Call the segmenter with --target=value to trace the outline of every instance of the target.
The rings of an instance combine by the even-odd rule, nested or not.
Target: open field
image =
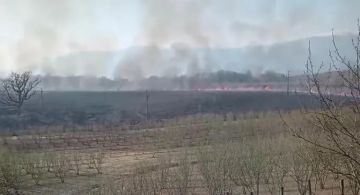
[[[46,125],[30,126],[25,131],[5,132],[0,137],[1,154],[0,165],[0,187],[0,194],[94,194],[105,195],[116,194],[191,195],[230,195],[241,194],[272,195],[279,194],[283,188],[285,194],[293,195],[297,194],[304,195],[309,191],[309,181],[313,192],[320,194],[340,194],[340,181],[344,180],[347,194],[351,193],[352,183],[345,178],[324,169],[325,164],[319,159],[314,147],[295,138],[289,126],[307,130],[312,130],[309,120],[312,111],[319,109],[316,98],[302,94],[289,94],[278,92],[187,92],[183,91],[165,92],[150,92],[149,108],[151,116],[147,122],[145,118],[145,92],[49,92],[44,94],[43,101],[39,102],[39,96],[35,97],[25,108],[28,115],[47,116],[46,120],[55,115],[59,121]],[[108,123],[99,122],[99,117],[103,117]],[[135,123],[128,123],[132,120],[139,121]],[[300,108],[307,108],[304,113]],[[110,116],[115,120],[109,122]],[[71,121],[75,119],[84,121]]]
[[[276,112],[264,112],[243,115],[234,118],[230,113],[225,121],[222,115],[207,114],[180,118],[170,121],[157,128],[127,131],[114,128],[109,129],[105,127],[88,130],[69,130],[64,132],[53,129],[34,129],[32,134],[22,135],[14,137],[2,137],[1,146],[5,150],[3,154],[5,160],[0,161],[0,168],[10,162],[14,163],[13,170],[18,170],[19,177],[16,186],[22,194],[171,194],[248,194],[252,192],[260,194],[278,194],[281,186],[285,188],[285,194],[299,194],[297,186],[304,187],[311,178],[313,192],[317,194],[340,194],[340,177],[327,172],[318,172],[321,165],[312,154],[312,148],[300,143],[283,124],[283,119],[292,125],[299,125],[306,127],[305,118],[298,112],[286,113],[282,120]],[[301,158],[305,151],[309,158],[305,160]],[[323,181],[324,189],[319,188]],[[12,156],[5,151],[12,151]]]
[[[17,121],[12,117],[7,116],[8,111],[4,109],[2,112],[0,126],[4,128],[10,128],[23,123],[35,126],[73,124],[77,125],[98,124],[112,124],[116,125],[123,124],[138,124],[146,119],[146,103],[145,92],[45,92],[42,101],[39,93],[27,104],[25,105],[24,110],[29,114],[23,120]],[[215,114],[258,112],[285,110],[294,110],[304,106],[312,108],[318,105],[313,98],[307,95],[293,93],[289,96],[283,92],[212,92],[190,91],[151,91],[149,101],[149,114],[150,120],[155,121],[163,120],[203,113],[217,113]]]
[[[167,92],[159,91],[150,93],[149,109],[151,115],[150,120],[145,120],[145,92],[45,92],[42,103],[39,95],[26,105],[26,115],[46,117],[42,119],[50,121],[49,125],[28,126],[25,130],[5,131],[0,135],[0,194],[92,194],[105,195],[116,194],[145,195],[150,194],[173,195],[233,195],[237,194],[276,195],[283,189],[285,194],[293,195],[297,194],[306,195],[310,190],[316,194],[341,194],[340,182],[345,181],[344,189],[348,195],[357,189],[352,180],[328,170],[326,166],[334,166],[346,169],[346,166],[336,161],[329,165],[323,159],[333,158],[317,152],[317,148],[295,137],[292,128],[302,129],[302,133],[315,138],[317,134],[311,120],[319,116],[313,114],[321,110],[322,106],[317,102],[320,97],[293,93],[289,95],[281,92],[217,92],[179,91]],[[343,117],[350,113],[345,104],[340,110]],[[333,97],[333,102],[348,100],[341,97]],[[343,125],[353,125],[352,121],[345,121]]]

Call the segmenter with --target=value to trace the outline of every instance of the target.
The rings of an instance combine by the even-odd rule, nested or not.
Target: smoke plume
[[[164,76],[194,75],[203,72],[211,72],[221,69],[240,71],[250,70],[263,72],[270,69],[277,71],[301,70],[306,59],[306,45],[308,38],[316,36],[329,36],[333,27],[336,33],[343,34],[356,31],[356,19],[360,17],[358,0],[336,1],[330,3],[326,0],[310,0],[298,1],[278,0],[274,1],[264,0],[253,1],[249,0],[137,0],[125,1],[102,0],[0,0],[0,26],[2,30],[0,36],[0,77],[12,71],[20,71],[31,70],[36,73],[48,75],[76,76],[76,75],[113,77],[117,79],[124,78],[135,80],[155,75]],[[329,45],[318,46],[323,51],[328,51]]]

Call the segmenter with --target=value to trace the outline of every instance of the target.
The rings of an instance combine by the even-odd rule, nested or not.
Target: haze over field
[[[360,11],[360,0],[0,0],[0,195],[74,194],[121,195],[233,195],[237,194],[264,195],[286,194],[291,195],[360,194]]]
[[[134,80],[154,75],[161,76],[175,76],[216,71],[221,69],[244,72],[249,70],[256,74],[269,70],[284,72],[289,70],[295,73],[302,73],[307,54],[308,41],[311,39],[315,60],[327,58],[331,42],[331,31],[335,28],[336,38],[344,53],[350,53],[351,39],[356,30],[355,23],[359,15],[360,2],[356,0],[343,1],[339,0],[297,0],[293,1],[279,0],[261,0],[257,1],[247,0],[206,1],[174,0],[138,0],[126,1],[66,0],[58,1],[36,0],[0,0],[0,75],[3,76],[12,71],[32,70],[35,74],[46,74],[66,76],[82,75],[93,76],[104,76],[116,79],[123,78]]]

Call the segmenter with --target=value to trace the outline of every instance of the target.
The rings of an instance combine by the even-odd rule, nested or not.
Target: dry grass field
[[[137,130],[126,130],[96,126],[86,129],[68,129],[64,130],[59,127],[52,127],[32,131],[32,133],[15,136],[2,136],[1,142],[2,156],[0,163],[0,168],[7,171],[8,189],[15,190],[21,194],[178,194],[251,194],[279,194],[282,186],[285,194],[306,194],[308,189],[308,181],[310,179],[312,191],[316,194],[340,194],[340,182],[343,178],[325,171],[321,169],[322,163],[318,161],[312,147],[298,141],[284,124],[284,120],[293,126],[306,126],[303,115],[297,111],[284,113],[282,118],[278,113],[271,112],[263,113],[249,113],[236,116],[230,113],[225,116],[212,114],[191,116],[171,120],[158,127],[149,128],[145,126]],[[324,184],[323,190],[320,183]]]

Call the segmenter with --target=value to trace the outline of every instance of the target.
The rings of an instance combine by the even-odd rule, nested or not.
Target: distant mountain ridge
[[[250,71],[254,74],[260,74],[268,70],[284,73],[290,71],[294,74],[302,74],[308,55],[309,40],[311,43],[312,55],[314,62],[318,64],[322,61],[325,63],[329,63],[329,50],[333,49],[331,36],[317,36],[298,40],[266,45],[249,46],[242,48],[189,48],[184,44],[176,44],[171,48],[160,48],[155,46],[143,47],[136,47],[115,51],[84,51],[73,53],[59,57],[52,61],[50,68],[45,65],[41,68],[41,72],[56,75],[82,75],[105,76],[111,78],[119,78],[138,79],[153,76],[170,76],[191,75],[203,72],[212,72],[220,70],[226,70],[238,72],[243,72]],[[355,36],[351,34],[334,36],[340,50],[347,56],[353,55],[351,39]]]

